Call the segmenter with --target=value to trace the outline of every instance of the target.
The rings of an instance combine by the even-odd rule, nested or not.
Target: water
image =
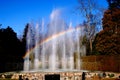
[[[76,70],[80,70],[80,63],[81,63],[80,59],[81,55],[85,55],[85,47],[81,45],[80,37],[82,36],[83,31],[83,27],[74,27],[72,26],[72,22],[70,22],[69,26],[60,18],[59,17],[58,12],[54,11],[53,11],[51,15],[49,24],[47,26],[44,24],[44,20],[40,21],[42,22],[38,24],[35,25],[37,26],[29,26],[29,29],[27,35],[27,44],[26,46],[28,51],[24,59],[24,71],[31,71],[29,70],[41,71],[45,70],[52,71],[67,71],[65,70],[71,71]],[[35,29],[32,28],[35,27]],[[31,32],[32,31],[34,32]]]
[[[32,44],[30,43],[32,43],[31,36],[30,28],[28,28],[27,38],[26,43],[27,44],[26,47],[28,52],[30,52],[28,50],[30,50]],[[29,70],[30,61],[29,60],[29,54],[27,54],[25,58],[24,59],[24,70],[27,71]]]
[[[34,62],[34,69],[38,69],[39,67],[39,63],[38,65],[39,61],[39,46],[35,48],[34,53],[34,59],[35,57]],[[36,24],[36,28],[35,32],[36,30],[35,35],[36,33],[35,38],[35,44],[36,46],[39,42],[39,24]]]

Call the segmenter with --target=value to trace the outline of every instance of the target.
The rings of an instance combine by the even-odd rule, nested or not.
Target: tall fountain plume
[[[73,36],[74,28],[73,31],[67,34],[68,38],[68,43],[67,44],[71,43],[70,44],[72,45],[68,45],[69,47],[68,51],[69,51],[68,66],[70,70],[75,69],[73,68],[74,66],[74,55],[73,57],[74,49],[74,43],[72,37],[73,39]],[[70,21],[69,28],[70,29],[72,29],[72,23]]]
[[[66,45],[65,40],[66,35],[65,34],[62,38],[62,41],[64,42],[61,42],[62,46],[60,47],[63,47],[63,50],[60,51],[63,53],[61,57],[62,57],[61,60],[62,68],[65,69],[67,68],[67,65],[64,64],[67,64],[66,53],[66,47],[65,43]],[[62,26],[64,29],[65,30],[64,24],[62,24]]]
[[[29,53],[29,49],[30,50],[32,46],[31,45],[32,41],[31,36],[31,32],[30,28],[31,26],[29,24],[28,29],[28,30],[26,38],[26,49]],[[25,59],[24,62],[24,71],[29,71],[30,66],[29,55],[28,53],[25,58],[23,59]]]
[[[46,67],[46,63],[45,50],[45,44],[43,42],[42,47],[42,49],[41,54],[42,52],[41,56],[42,68],[43,69],[47,68]],[[41,24],[42,28],[42,32],[43,34],[45,29],[44,26],[44,19],[42,19],[42,26]],[[44,33],[43,35],[42,33],[42,39],[46,38],[45,37]]]
[[[50,16],[50,21],[46,26],[44,20],[41,21],[41,24],[38,24],[37,22],[36,26],[31,26],[36,28],[32,31],[34,31],[34,41],[32,41],[32,37],[31,35],[30,28],[27,34],[27,49],[28,51],[26,56],[25,57],[24,63],[25,65],[24,70],[46,70],[53,71],[68,70],[72,71],[73,70],[80,70],[80,63],[81,63],[80,59],[81,55],[85,55],[85,47],[80,45],[81,44],[80,37],[83,36],[84,30],[83,29],[85,28],[78,26],[80,27],[73,27],[71,21],[69,25],[68,26],[62,18],[60,18],[60,11],[57,9],[53,11]],[[31,49],[31,44],[34,45],[33,49]],[[31,57],[32,55],[32,59]]]
[[[38,65],[39,61],[39,46],[35,48],[34,53],[34,58],[35,56],[34,61],[34,68],[35,70],[39,68],[39,63]],[[35,33],[35,40],[34,38],[35,42],[35,44],[36,46],[39,42],[39,35],[40,37],[39,32],[39,24],[36,24]]]

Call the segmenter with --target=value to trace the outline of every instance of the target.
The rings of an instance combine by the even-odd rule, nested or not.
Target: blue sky
[[[0,0],[0,24],[2,24],[2,26],[0,27],[4,28],[8,26],[12,27],[15,32],[19,35],[22,33],[23,33],[24,28],[26,24],[26,23],[31,22],[31,21],[36,22],[42,19],[43,17],[47,23],[49,21],[49,17],[51,13],[54,9],[61,9],[62,11],[62,16],[66,22],[70,22],[71,21],[74,25],[74,26],[78,24],[82,21],[82,17],[78,15],[77,15],[74,13],[75,9],[78,5],[78,4],[77,0]],[[107,6],[106,0],[98,0],[101,5],[102,6],[108,7]]]

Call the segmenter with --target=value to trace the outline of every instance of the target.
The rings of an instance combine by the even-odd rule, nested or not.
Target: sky
[[[51,14],[53,10],[58,9],[61,11],[61,16],[66,22],[67,23],[72,22],[74,26],[82,22],[82,20],[83,20],[81,16],[76,14],[75,9],[78,5],[78,4],[77,0],[0,0],[0,24],[2,24],[1,28],[7,28],[5,27],[10,26],[17,34],[18,35],[22,35],[24,29],[26,24],[32,21],[35,23],[41,21],[39,20],[45,19],[43,20],[47,23],[49,22],[50,14]],[[98,2],[99,2],[101,6],[103,6],[107,7],[107,3],[106,0],[98,0]]]

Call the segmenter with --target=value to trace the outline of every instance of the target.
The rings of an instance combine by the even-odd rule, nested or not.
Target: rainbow
[[[23,59],[31,52],[37,47],[40,45],[41,45],[54,39],[63,35],[67,33],[73,32],[75,29],[76,28],[71,28],[65,31],[60,32],[56,34],[54,34],[51,36],[46,38],[41,41],[36,45],[32,48],[27,51],[23,57]],[[76,30],[79,30],[80,28],[81,27],[77,27]]]

